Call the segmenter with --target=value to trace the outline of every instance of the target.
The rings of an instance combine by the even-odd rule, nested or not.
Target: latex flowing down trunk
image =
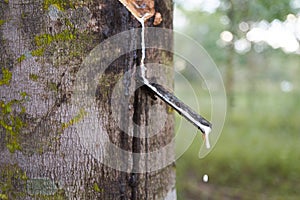
[[[173,114],[169,111],[168,106],[157,99],[152,99],[143,88],[136,89],[135,72],[141,58],[141,50],[137,48],[140,44],[140,31],[132,31],[131,37],[124,38],[124,42],[136,50],[126,53],[105,67],[102,76],[95,78],[99,83],[93,96],[94,104],[86,109],[73,102],[81,102],[74,93],[78,74],[93,50],[101,43],[116,34],[135,28],[139,28],[140,24],[119,1],[92,0],[82,1],[61,1],[5,0],[0,2],[0,149],[0,199],[175,199],[175,169],[172,164],[153,172],[149,167],[151,162],[163,163],[175,155],[172,148],[155,160],[142,160],[137,153],[154,152],[172,141],[173,135]],[[163,20],[159,27],[172,28],[172,0],[155,1],[155,10],[161,14]],[[146,63],[172,64],[172,54],[158,49],[148,49],[146,55]],[[173,69],[155,67],[147,70],[147,76],[159,76],[159,82],[167,87],[172,88]],[[102,145],[107,140],[125,152],[136,153],[129,157],[119,154],[107,158],[110,146]],[[121,171],[103,164],[101,158],[113,161],[118,166],[123,166]],[[172,38],[156,38],[161,45],[172,45]],[[154,26],[154,17],[146,21],[146,26]],[[118,92],[114,89],[119,83],[125,89]],[[116,118],[114,110],[117,104],[119,109],[117,116],[120,122]],[[160,127],[156,134],[150,135]],[[86,103],[82,100],[81,105]],[[105,66],[94,66],[100,68]]]

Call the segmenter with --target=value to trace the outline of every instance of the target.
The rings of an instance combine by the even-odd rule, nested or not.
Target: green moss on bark
[[[84,109],[80,109],[79,113],[73,118],[69,121],[66,123],[64,123],[62,124],[62,128],[63,130],[71,126],[80,122],[87,114],[87,113]]]
[[[46,11],[48,9],[50,5],[54,5],[55,6],[60,10],[65,10],[66,8],[70,8],[71,6],[71,1],[67,0],[44,0],[43,7]]]
[[[39,47],[46,47],[50,45],[51,43],[56,42],[65,42],[70,41],[76,39],[76,36],[71,32],[73,31],[65,30],[60,33],[54,35],[48,34],[44,34],[38,35],[34,38],[35,44]]]
[[[0,199],[19,199],[26,196],[25,188],[28,178],[25,172],[17,165],[13,165],[7,164],[8,165],[0,166]]]
[[[31,73],[29,76],[30,80],[35,81],[35,82],[38,81],[39,77],[37,74],[35,74]]]
[[[22,54],[24,55],[21,55],[21,56],[17,58],[17,62],[20,63],[26,59],[26,55]]]
[[[9,85],[12,78],[12,74],[8,69],[4,68],[2,68],[2,78],[0,78],[0,86],[5,85]]]
[[[104,191],[104,189],[99,187],[97,183],[94,183],[93,188],[94,191],[98,193],[100,193]]]
[[[6,21],[1,19],[0,20],[0,26],[4,24]]]
[[[13,153],[17,150],[21,150],[20,137],[21,131],[24,126],[26,126],[26,124],[23,120],[21,116],[25,114],[26,110],[22,105],[22,104],[25,99],[27,95],[25,92],[23,92],[20,94],[22,98],[21,100],[17,100],[15,99],[10,101],[6,103],[4,101],[0,101],[0,128],[4,129],[5,133],[5,140],[6,146],[11,153]],[[21,109],[16,109],[17,107]],[[16,110],[21,110],[17,112]]]

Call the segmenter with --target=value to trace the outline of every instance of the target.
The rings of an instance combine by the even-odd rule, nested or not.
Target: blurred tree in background
[[[226,90],[228,97],[228,104],[230,109],[234,104],[235,78],[235,72],[237,67],[247,67],[248,80],[252,85],[248,87],[252,92],[255,88],[252,76],[257,75],[259,66],[267,66],[268,58],[270,54],[278,59],[285,59],[287,54],[293,57],[291,54],[299,54],[299,44],[295,44],[297,48],[289,49],[286,47],[283,52],[274,51],[271,49],[278,49],[280,46],[269,44],[265,41],[251,41],[251,31],[256,28],[261,27],[265,29],[271,28],[272,24],[279,26],[291,26],[291,23],[287,25],[288,21],[295,20],[300,8],[299,2],[295,0],[277,0],[273,1],[261,0],[220,0],[213,1],[216,5],[216,10],[201,10],[201,3],[198,9],[186,9],[185,5],[190,2],[177,0],[177,11],[184,15],[189,24],[185,26],[179,26],[179,30],[191,36],[203,45],[213,58],[218,66],[224,71],[224,79]],[[271,37],[282,37],[277,40],[286,40],[285,35],[278,35]],[[298,33],[297,38],[298,42],[300,38]],[[298,18],[298,28],[300,20]],[[175,19],[175,28],[177,23]]]
[[[179,199],[298,199],[300,195],[300,142],[299,137],[300,127],[299,123],[300,117],[300,83],[299,79],[300,69],[300,45],[300,0],[201,0],[197,1],[189,0],[176,0],[174,25],[175,29],[190,36],[202,45],[218,66],[223,77],[228,99],[228,108],[227,119],[221,136],[216,146],[208,156],[200,161],[196,159],[201,139],[197,138],[191,147],[177,162],[177,182]],[[181,72],[192,82],[194,77],[189,67],[180,67]],[[203,183],[202,178],[204,174],[209,174],[209,183]],[[203,95],[202,101],[211,101]],[[179,84],[177,92],[179,97],[181,92]],[[184,46],[179,39],[176,45]],[[180,64],[175,58],[175,68]],[[208,112],[207,108],[200,108]]]

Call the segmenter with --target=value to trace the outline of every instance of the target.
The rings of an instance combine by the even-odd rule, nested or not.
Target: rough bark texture
[[[136,86],[135,80],[136,68],[140,63],[141,51],[135,50],[117,59],[105,70],[105,74],[99,78],[100,82],[94,97],[96,104],[88,110],[75,105],[72,101],[77,72],[81,69],[83,60],[98,44],[117,33],[139,27],[139,23],[118,0],[97,0],[75,1],[47,0],[0,0],[0,163],[0,199],[151,199],[173,199],[175,190],[175,167],[170,165],[152,173],[148,162],[161,162],[174,156],[172,149],[156,160],[142,160],[135,154],[127,160],[121,155],[114,161],[119,165],[127,165],[124,173],[102,164],[99,158],[105,157],[108,150],[100,144],[108,135],[111,143],[124,150],[137,153],[155,151],[170,143],[173,137],[173,117],[165,104],[158,100],[152,99],[141,87],[132,94],[126,92]],[[163,20],[159,27],[172,28],[172,0],[160,1],[156,0],[155,5],[156,11],[161,13]],[[172,88],[173,72],[171,68],[155,67],[147,71],[147,76],[160,78],[159,83]],[[157,63],[170,65],[172,58],[171,53],[155,49],[148,49],[146,56],[146,63]],[[119,100],[121,125],[114,119],[112,108],[112,99],[114,87],[119,81],[120,77],[124,77],[122,83],[125,90],[117,94]],[[138,46],[140,39],[139,34],[137,38],[125,39],[129,45]],[[161,45],[172,45],[172,38],[161,38]],[[157,134],[147,138],[142,138],[155,131],[157,126],[162,126]],[[152,26],[154,18],[147,20],[146,26]],[[145,168],[146,173],[136,173],[141,167]],[[96,129],[99,131],[97,137],[91,133]],[[161,121],[162,115],[166,120],[163,125]],[[87,139],[93,143],[85,144]],[[91,153],[94,147],[96,154]]]

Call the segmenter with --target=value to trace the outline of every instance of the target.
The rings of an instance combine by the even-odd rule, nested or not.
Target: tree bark
[[[133,49],[120,57],[107,66],[101,66],[102,60],[96,68],[106,68],[99,77],[91,76],[98,81],[96,90],[89,98],[93,103],[85,106],[86,101],[76,96],[75,86],[86,87],[80,80],[89,76],[78,78],[80,73],[99,44],[119,33],[141,27],[139,23],[119,1],[94,0],[80,1],[40,0],[36,1],[12,0],[1,0],[0,5],[0,94],[0,199],[155,199],[175,199],[175,166],[167,161],[174,157],[173,146],[173,116],[166,105],[158,99],[153,98],[142,87],[138,88],[135,78],[141,57],[139,30],[133,31],[130,38],[124,38],[125,43]],[[173,11],[172,0],[161,1],[155,0],[155,10],[161,13],[163,20],[159,27],[172,29]],[[160,84],[172,89],[173,69],[155,66],[147,69],[147,76],[157,78]],[[153,48],[147,50],[145,63],[156,63],[172,66],[172,53]],[[158,151],[170,143],[170,147],[154,160],[148,153]],[[172,45],[172,37],[157,39],[159,45]],[[146,26],[153,26],[154,19],[152,18],[146,22]],[[116,153],[111,147],[123,150]],[[161,168],[155,168],[153,163],[158,163]],[[114,54],[103,49],[102,53]]]

